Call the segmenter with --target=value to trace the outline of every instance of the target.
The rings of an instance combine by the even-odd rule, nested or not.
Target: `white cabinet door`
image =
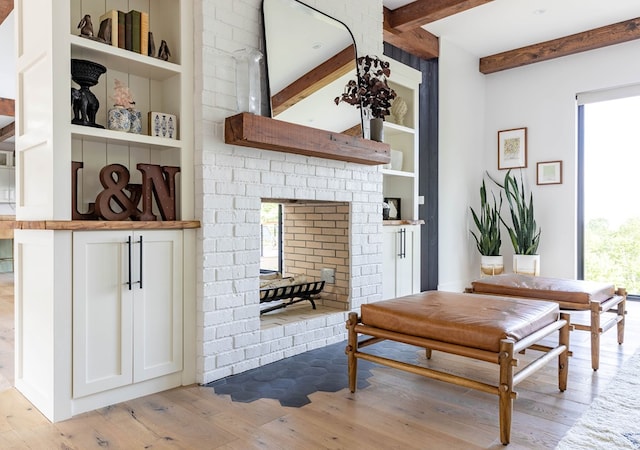
[[[399,297],[409,295],[415,293],[414,282],[418,275],[415,270],[414,259],[414,253],[420,251],[414,247],[415,230],[410,227],[401,227],[398,234],[398,256],[396,260],[396,296]]]
[[[132,326],[133,322],[132,291],[127,289],[126,283],[128,279],[128,250],[127,239],[131,234],[126,231],[73,232],[73,397],[79,397],[129,384],[133,376],[133,333]]]
[[[395,298],[419,292],[419,226],[385,226],[383,241],[383,299]]]
[[[383,226],[383,245],[382,249],[383,261],[382,265],[383,275],[383,300],[397,297],[396,296],[396,270],[397,266],[396,261],[398,256],[397,253],[397,239],[398,241],[397,227],[387,226]]]
[[[80,397],[157,377],[182,370],[182,232],[178,230],[156,230],[152,231],[91,231],[74,233],[73,248],[73,397]]]
[[[134,273],[142,275],[134,280],[140,282],[133,285],[134,298],[133,303],[135,324],[134,329],[134,382],[142,381],[182,370],[182,328],[183,324],[182,305],[182,232],[178,230],[157,230],[140,234],[134,233]]]

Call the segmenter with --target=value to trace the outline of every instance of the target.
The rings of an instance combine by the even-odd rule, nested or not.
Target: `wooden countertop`
[[[422,225],[425,223],[424,220],[420,219],[416,220],[405,220],[401,219],[399,220],[383,220],[383,226],[388,226],[409,225]]]
[[[75,231],[98,230],[114,230],[137,229],[195,229],[200,227],[200,221],[196,220],[182,221],[92,221],[70,220],[68,221],[62,220],[19,221],[15,220],[0,220],[0,239],[4,232],[10,232],[11,237],[4,237],[10,240],[13,236],[13,230],[17,229],[44,230],[68,230]]]

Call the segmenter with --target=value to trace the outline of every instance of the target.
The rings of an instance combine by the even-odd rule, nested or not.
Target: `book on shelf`
[[[113,46],[118,47],[118,10],[113,9],[101,15],[99,19],[100,23],[100,30],[99,35],[106,39],[108,44],[109,43]]]
[[[132,50],[133,46],[132,33],[133,27],[132,23],[133,19],[132,11],[128,11],[130,12],[125,13],[125,50]]]
[[[117,26],[118,34],[118,47],[124,49],[126,44],[125,39],[125,13],[122,11],[118,11],[118,22],[117,20],[118,28]]]
[[[144,55],[148,55],[148,45],[149,37],[148,39],[149,29],[149,14],[145,12],[140,12],[140,53]]]
[[[131,17],[131,43],[132,41],[131,49],[133,52],[140,53],[141,37],[140,27],[141,25],[141,13],[136,10],[130,11]]]

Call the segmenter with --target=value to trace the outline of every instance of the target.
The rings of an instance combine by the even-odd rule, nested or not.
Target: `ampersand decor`
[[[77,209],[77,173],[84,163],[73,161],[72,166],[72,220],[128,220],[156,221],[157,217],[153,212],[153,197],[160,213],[162,220],[176,220],[175,181],[175,176],[180,171],[180,167],[163,166],[139,163],[136,168],[142,173],[142,184],[129,184],[130,172],[126,167],[120,164],[111,164],[102,168],[99,175],[99,179],[104,189],[97,195],[95,204],[90,202],[87,214],[79,213]],[[142,210],[137,208],[142,198]]]
[[[125,166],[118,164],[112,164],[102,168],[99,175],[100,182],[105,189],[96,196],[95,208],[97,215],[107,220],[124,220],[137,217],[137,205],[133,203],[131,198],[126,195],[124,191],[129,184],[130,175],[128,170]],[[115,212],[113,202],[119,207],[120,212]]]

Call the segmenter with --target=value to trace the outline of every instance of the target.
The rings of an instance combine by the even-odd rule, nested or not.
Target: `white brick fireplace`
[[[195,2],[195,48],[202,51],[195,56],[196,209],[202,222],[198,248],[198,310],[197,329],[198,381],[205,383],[269,363],[279,359],[342,340],[345,336],[346,310],[280,327],[262,327],[259,313],[260,209],[262,198],[344,202],[348,207],[348,259],[350,278],[347,289],[351,309],[382,298],[381,260],[382,228],[381,218],[382,178],[379,167],[256,149],[230,146],[224,143],[224,119],[236,113],[235,76],[232,53],[243,48],[262,48],[261,37],[260,0],[205,0]],[[306,3],[346,23],[355,36],[359,54],[382,54],[382,1],[311,0]]]

